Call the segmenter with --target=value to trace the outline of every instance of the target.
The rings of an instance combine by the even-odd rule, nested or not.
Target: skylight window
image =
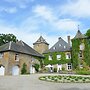
[[[67,46],[64,46],[64,50],[66,47]]]
[[[59,48],[61,45],[62,44],[59,44]]]
[[[53,47],[54,51],[56,48],[57,47]]]

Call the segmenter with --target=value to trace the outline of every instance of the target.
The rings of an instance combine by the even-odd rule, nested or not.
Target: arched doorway
[[[35,73],[35,69],[32,64],[31,66],[30,64],[30,71],[31,75],[33,73]]]
[[[19,66],[14,66],[12,69],[12,75],[19,75]]]
[[[5,67],[1,65],[0,68],[0,75],[5,75]]]

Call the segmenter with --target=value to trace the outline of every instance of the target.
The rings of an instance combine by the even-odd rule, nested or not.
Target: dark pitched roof
[[[75,37],[72,39],[82,38],[86,38],[86,36],[79,31],[81,30],[78,30]]]
[[[49,45],[41,35],[40,38],[34,43],[33,44],[33,45],[37,44],[44,43],[48,45]]]
[[[66,42],[60,37],[57,43],[53,46],[47,51],[44,53],[53,52],[60,52],[67,51],[71,51],[71,49],[70,45]]]
[[[39,57],[44,57],[32,48],[22,41],[20,41],[16,43],[12,42],[7,43],[1,46],[0,47],[0,52],[11,51],[15,52],[20,53],[26,54]]]

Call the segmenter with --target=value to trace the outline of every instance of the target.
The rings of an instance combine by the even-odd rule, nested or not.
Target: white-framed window
[[[3,55],[5,54],[1,53],[0,54],[0,58],[3,58]]]
[[[53,47],[54,51],[56,48],[57,47]]]
[[[59,48],[61,45],[62,44],[59,44]]]
[[[71,55],[70,54],[66,54],[66,59],[71,59]]]
[[[66,47],[67,46],[64,46],[64,50]]]
[[[70,63],[67,64],[67,69],[70,70],[72,69],[72,64]]]
[[[15,61],[19,61],[19,54],[15,54]]]
[[[59,53],[57,56],[57,60],[61,60],[61,55]]]
[[[82,58],[83,57],[82,52],[81,50],[79,53],[79,58]]]
[[[84,43],[83,43],[79,46],[80,48],[80,50],[84,50]]]
[[[49,60],[52,60],[52,55],[49,55]]]

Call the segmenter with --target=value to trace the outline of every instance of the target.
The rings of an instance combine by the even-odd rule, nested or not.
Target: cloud
[[[10,14],[12,14],[17,12],[17,8],[16,7],[8,8],[4,7],[0,7],[0,12],[12,13]]]
[[[23,20],[22,20],[21,24],[20,22],[18,27],[16,26],[9,25],[7,24],[9,23],[5,24],[6,23],[0,24],[0,30],[2,30],[1,33],[11,33],[15,35],[16,35],[16,36],[19,40],[21,39],[25,42],[31,46],[32,46],[33,43],[38,39],[40,35],[42,35],[50,45],[50,47],[54,44],[55,44],[56,41],[58,41],[58,37],[60,37],[65,38],[66,36],[67,35],[62,32],[67,32],[69,31],[74,33],[77,28],[78,24],[81,25],[79,24],[83,24],[82,23],[76,20],[75,20],[68,18],[63,18],[65,19],[61,18],[58,14],[56,14],[57,12],[51,7],[50,7],[43,5],[36,5],[38,6],[34,6],[32,9],[32,12],[31,12],[27,14],[31,14],[27,16],[29,17],[27,17]],[[56,34],[54,33],[58,33],[58,35]]]
[[[60,31],[70,31],[77,30],[77,26],[82,24],[81,23],[80,21],[79,23],[79,21],[67,18],[62,19],[61,17],[60,19],[60,16],[56,14],[58,12],[54,11],[55,10],[49,7],[39,5],[37,6],[33,9],[33,13],[34,12],[36,17],[39,18],[47,23],[49,24],[47,25],[51,25],[49,26],[53,27],[53,28],[56,32],[57,30]]]
[[[60,14],[65,15],[69,15],[75,17],[81,18],[85,18],[90,17],[90,11],[89,13],[90,5],[90,0],[75,0],[77,1],[73,0],[67,0],[70,1],[66,4],[61,6],[63,7],[60,7]]]

